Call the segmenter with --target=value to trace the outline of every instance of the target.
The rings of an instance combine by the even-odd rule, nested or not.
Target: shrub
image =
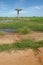
[[[26,34],[31,33],[31,31],[28,27],[24,27],[19,29],[18,30],[17,32],[21,34]]]

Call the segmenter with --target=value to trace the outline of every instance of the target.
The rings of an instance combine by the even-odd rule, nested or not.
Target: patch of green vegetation
[[[19,19],[16,19],[16,18],[3,18],[7,20],[11,19],[12,21],[10,22],[9,20],[8,22],[2,22],[2,23],[0,23],[0,29],[15,29],[16,31],[20,31],[19,29],[23,29],[24,27],[29,28],[30,30],[33,30],[33,31],[43,31],[43,17],[24,17],[24,18],[19,18]],[[2,18],[1,19],[2,19]],[[22,31],[22,30],[21,31]]]
[[[36,42],[32,40],[23,40],[23,41],[15,43],[14,45],[13,43],[13,47],[16,49],[27,49],[31,48],[32,49],[36,49],[42,47],[43,47],[43,41],[40,41]]]
[[[0,36],[2,36],[6,34],[4,32],[0,32]]]
[[[21,34],[27,34],[32,32],[29,28],[25,27],[21,28],[17,29],[19,30],[13,30],[12,32],[18,33]]]
[[[0,51],[7,51],[14,50],[18,50],[29,49],[29,48],[33,49],[37,49],[38,48],[43,47],[43,41],[40,41],[36,42],[32,40],[24,40],[22,41],[10,44],[6,44],[0,45]]]

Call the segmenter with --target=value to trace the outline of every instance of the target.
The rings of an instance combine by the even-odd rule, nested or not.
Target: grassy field
[[[12,20],[11,22],[7,21],[9,22],[0,22],[0,29],[14,29],[12,32],[23,34],[31,33],[33,31],[42,31],[43,33],[43,17],[33,17],[25,18],[27,17],[23,18],[18,18],[20,19],[14,18],[3,18],[5,19],[0,18],[0,20],[5,20],[3,19],[8,20]],[[17,50],[22,49],[26,49],[30,48],[35,49],[42,47],[43,47],[43,41],[36,42],[31,40],[23,40],[23,41],[10,44],[6,44],[0,45],[0,51],[12,50],[16,49]],[[3,33],[0,33],[0,35],[3,35]]]
[[[1,23],[0,21],[0,29],[7,29],[5,28],[10,29],[14,29],[13,33],[14,31],[17,32],[18,32],[24,28],[24,27],[29,29],[33,31],[43,31],[43,17],[34,17],[30,18],[21,18],[17,19],[17,18],[12,19],[12,21],[10,23],[9,21],[7,22],[2,23],[4,22]],[[6,18],[6,20],[7,20],[7,19]]]
[[[22,50],[31,48],[32,49],[36,49],[42,47],[43,47],[43,41],[39,41],[37,42],[30,40],[23,40],[23,41],[10,44],[6,44],[0,45],[0,51],[4,51],[17,50]]]

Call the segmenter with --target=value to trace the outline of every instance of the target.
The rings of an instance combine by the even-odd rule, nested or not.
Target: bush
[[[21,34],[26,34],[31,33],[31,31],[28,27],[24,27],[19,29],[18,30],[17,32]]]

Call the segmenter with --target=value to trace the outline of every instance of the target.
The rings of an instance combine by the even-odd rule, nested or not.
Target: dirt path
[[[3,36],[0,36],[0,44],[10,44],[15,42],[20,41],[24,39],[32,39],[36,41],[43,40],[43,32],[33,32],[30,34],[23,35],[10,33],[11,34],[7,33]]]
[[[0,65],[43,65],[43,48],[39,50],[42,52],[37,55],[39,56],[36,56],[32,49],[25,50],[15,51],[10,52],[12,53],[4,52],[0,53]]]

